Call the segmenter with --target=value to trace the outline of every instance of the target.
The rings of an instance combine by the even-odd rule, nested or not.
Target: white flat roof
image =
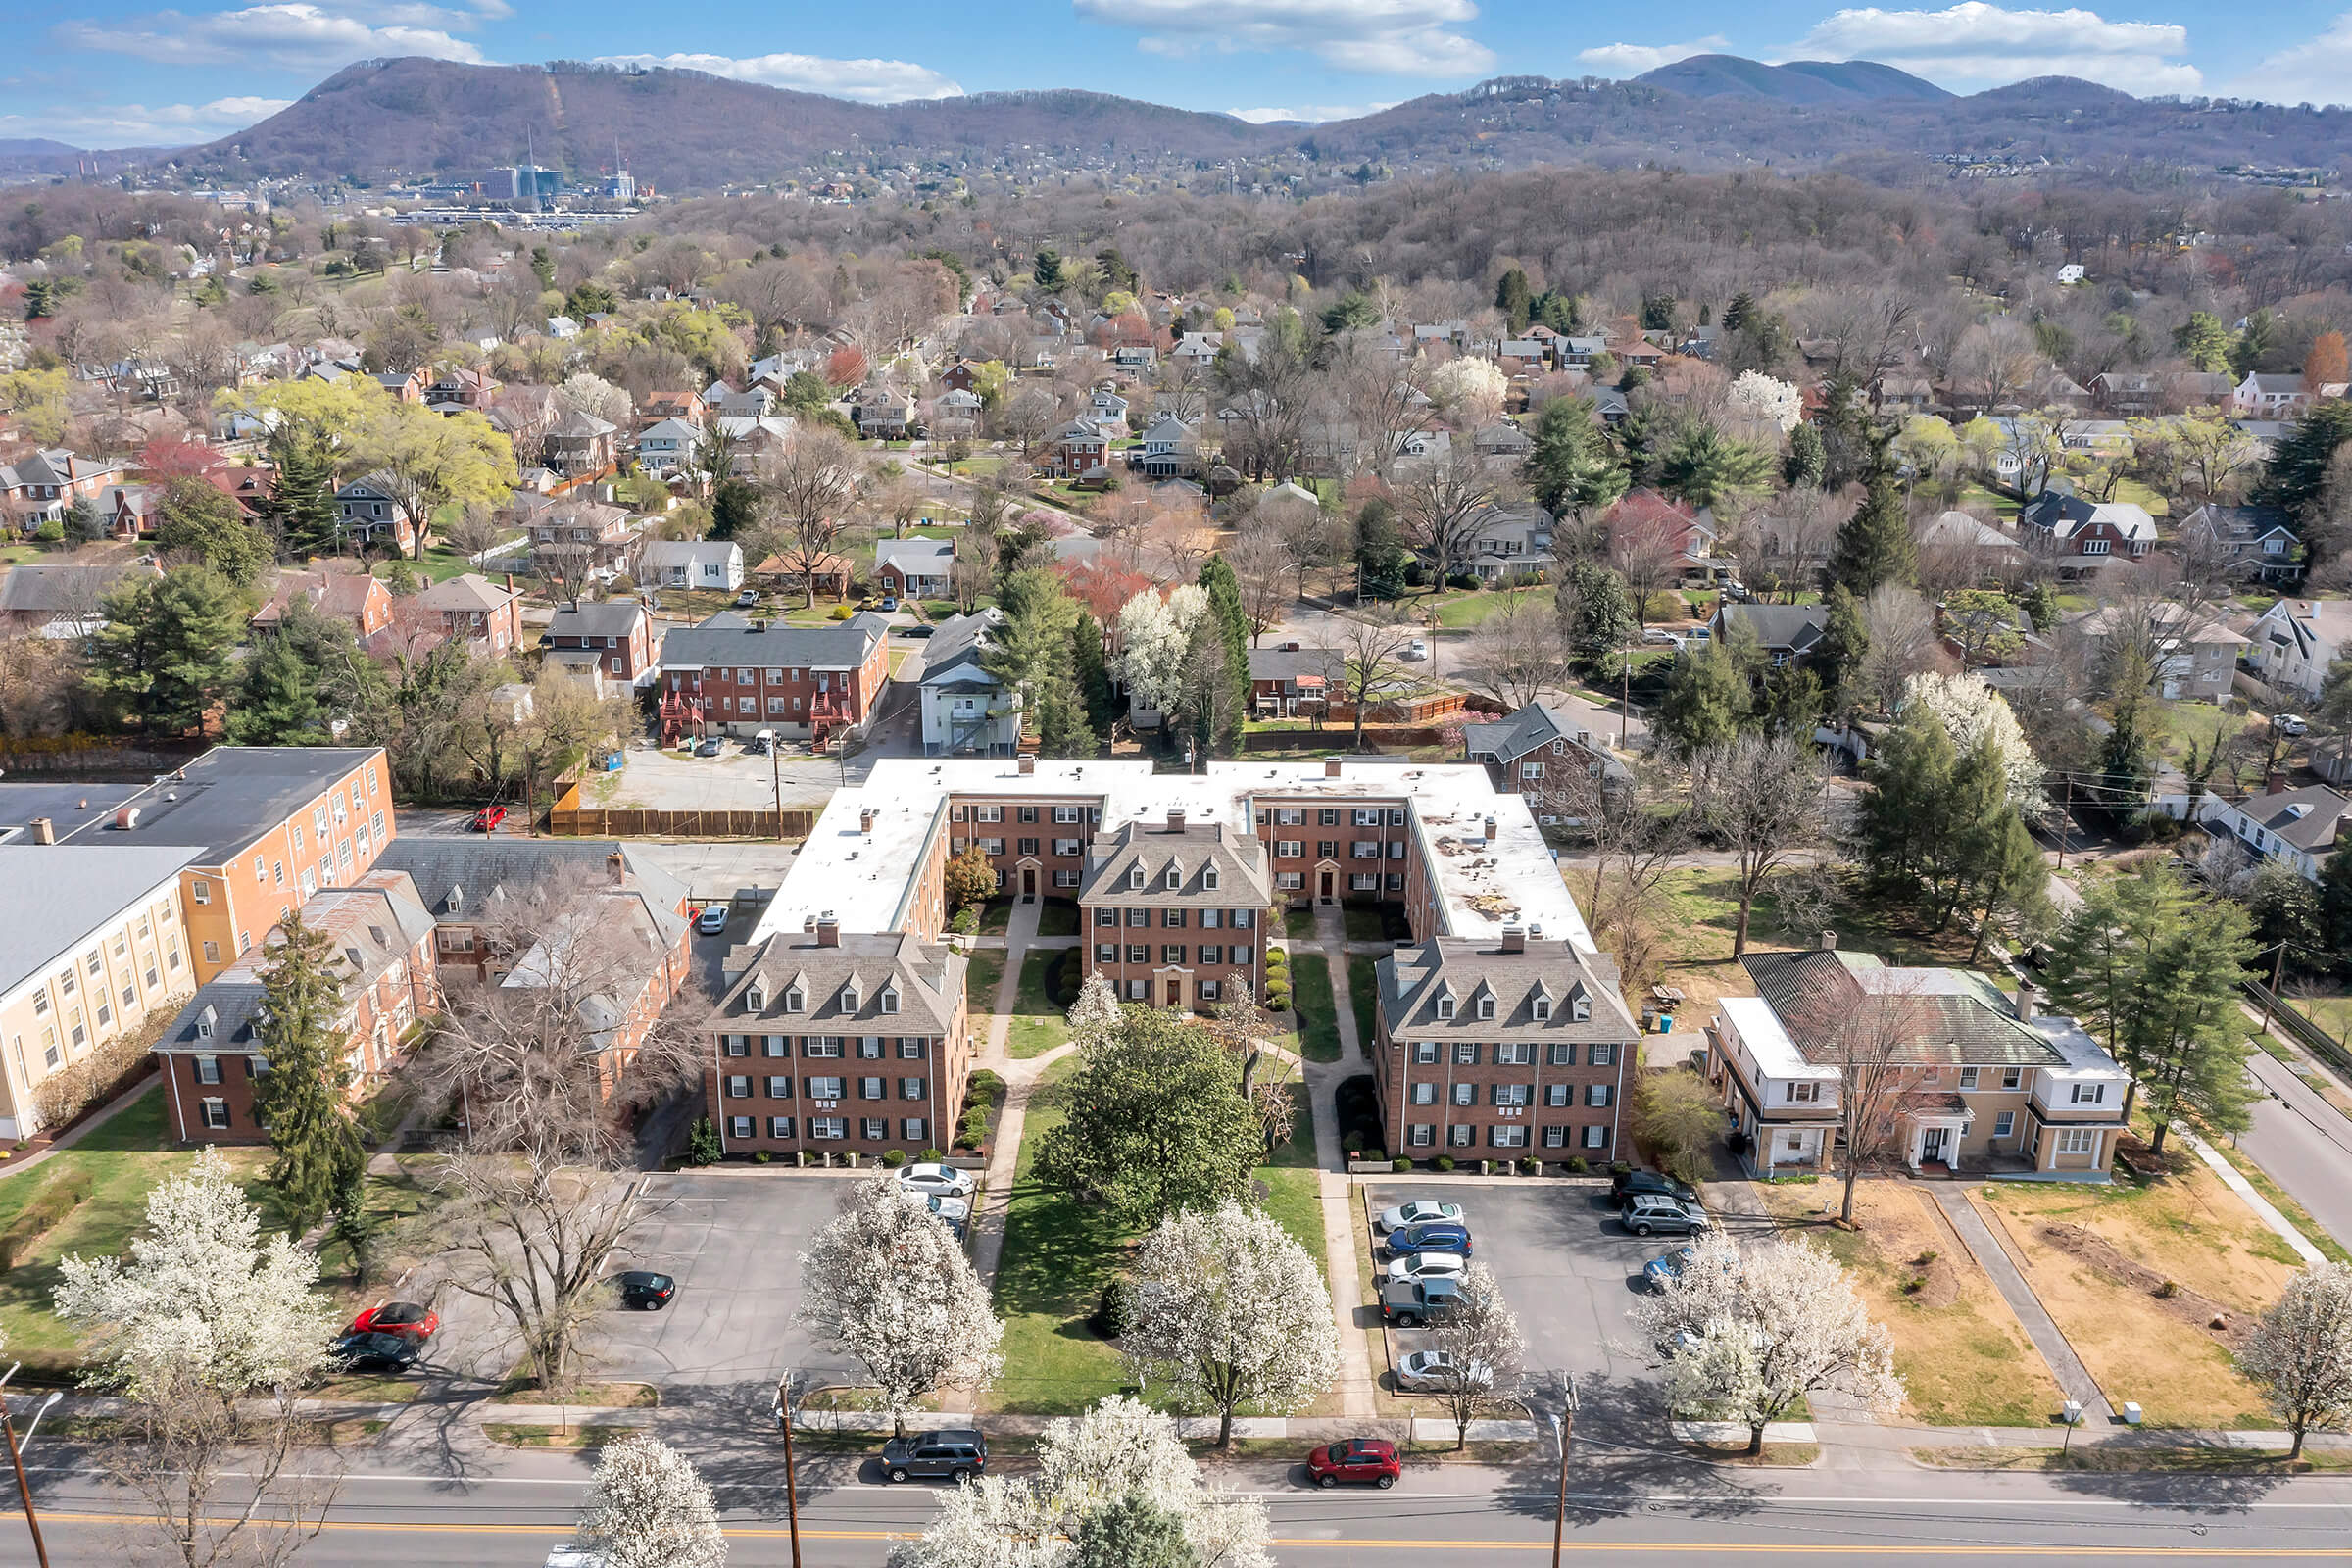
[[[1450,935],[1475,936],[1513,923],[1541,925],[1545,939],[1564,939],[1592,952],[1591,935],[1522,797],[1494,791],[1482,765],[1345,760],[1338,778],[1328,776],[1323,762],[1212,761],[1204,774],[1156,774],[1148,760],[1038,760],[1025,775],[1012,759],[887,759],[877,762],[863,784],[835,793],[749,941],[802,928],[807,918],[830,910],[848,932],[880,932],[898,928],[911,877],[948,796],[1011,796],[1102,804],[1103,818],[1074,836],[1113,830],[1131,820],[1164,820],[1169,809],[1183,810],[1189,822],[1228,822],[1253,832],[1252,798],[1333,797],[1409,801]],[[1056,837],[1052,823],[1039,823],[1035,836]],[[874,812],[870,831],[860,828],[866,810]]]
[[[1788,1034],[1770,1004],[1760,997],[1725,996],[1716,1003],[1719,1013],[1732,1025],[1762,1076],[1777,1080],[1834,1080],[1838,1076],[1836,1067],[1816,1065],[1806,1060]]]

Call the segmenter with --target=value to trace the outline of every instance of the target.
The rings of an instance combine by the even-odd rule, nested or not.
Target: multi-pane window
[[[860,1138],[871,1141],[880,1141],[888,1138],[888,1120],[884,1118],[860,1118]]]
[[[846,1079],[839,1077],[808,1077],[805,1083],[808,1097],[815,1100],[837,1102],[846,1098]]]
[[[770,1075],[765,1078],[765,1092],[767,1098],[780,1100],[792,1098],[792,1080],[789,1076],[779,1075]]]
[[[1595,1150],[1609,1148],[1611,1128],[1604,1124],[1593,1124],[1583,1128],[1583,1148]]]
[[[1490,1147],[1504,1148],[1526,1147],[1528,1139],[1528,1128],[1523,1124],[1496,1124],[1489,1128]]]
[[[1431,1124],[1413,1124],[1407,1127],[1407,1147],[1431,1147],[1435,1141],[1435,1127]]]
[[[1435,1104],[1437,1098],[1437,1086],[1433,1083],[1425,1081],[1410,1085],[1409,1102],[1418,1105]]]
[[[904,1077],[899,1080],[900,1099],[910,1101],[921,1101],[927,1099],[927,1080],[919,1077]]]
[[[1317,841],[1317,854],[1319,858],[1328,859],[1337,859],[1340,849],[1339,841]]]
[[[1163,945],[1161,949],[1161,963],[1169,965],[1178,965],[1184,962],[1187,950],[1182,944]]]
[[[1412,1046],[1414,1062],[1422,1064],[1435,1064],[1439,1058],[1439,1047],[1437,1042],[1414,1042]]]
[[[2057,1152],[2064,1154],[2089,1154],[2096,1150],[2098,1133],[2091,1129],[2063,1129],[2058,1131]]]
[[[196,1083],[207,1085],[217,1085],[222,1081],[219,1056],[211,1054],[200,1054],[193,1058]]]
[[[1452,1125],[1448,1130],[1448,1143],[1453,1147],[1463,1148],[1472,1147],[1474,1140],[1475,1128],[1466,1123]]]
[[[1459,1042],[1454,1046],[1453,1058],[1456,1063],[1462,1065],[1476,1065],[1480,1058],[1480,1048],[1478,1044],[1470,1042]]]
[[[1529,1103],[1532,1096],[1531,1086],[1525,1084],[1499,1083],[1492,1086],[1491,1102],[1494,1106],[1523,1107]]]
[[[773,1116],[768,1119],[768,1136],[774,1140],[791,1140],[794,1136],[794,1118],[787,1116]]]
[[[1548,1045],[1548,1064],[1555,1066],[1573,1066],[1575,1059],[1575,1047],[1573,1043],[1555,1042]]]
[[[913,1060],[920,1060],[925,1056],[926,1041],[921,1037],[901,1037],[898,1042],[898,1054],[901,1059]]]
[[[727,1098],[734,1099],[749,1098],[751,1094],[751,1077],[742,1075],[730,1075],[725,1078],[725,1093]]]
[[[209,1098],[202,1101],[203,1124],[211,1129],[227,1129],[230,1125],[229,1111],[224,1100]]]
[[[1452,1085],[1452,1102],[1458,1106],[1470,1106],[1475,1104],[1476,1095],[1476,1087],[1473,1083],[1463,1082]]]
[[[1611,1103],[1613,1086],[1606,1084],[1592,1084],[1587,1086],[1586,1102],[1589,1107],[1605,1107]]]
[[[886,1098],[886,1080],[881,1077],[861,1077],[859,1081],[860,1089],[859,1096],[860,1100],[873,1101]]]
[[[902,1136],[906,1142],[919,1145],[925,1140],[927,1123],[923,1118],[906,1118],[901,1121]]]
[[[1555,1125],[1547,1125],[1543,1129],[1542,1142],[1544,1148],[1554,1149],[1566,1147],[1568,1130],[1565,1126]]]
[[[847,1118],[835,1116],[817,1116],[807,1119],[810,1138],[822,1140],[839,1140],[847,1137]]]
[[[1290,840],[1277,840],[1273,849],[1278,858],[1299,858],[1303,852],[1303,845],[1301,841]]]
[[[1533,1043],[1521,1042],[1517,1043],[1505,1042],[1496,1045],[1494,1060],[1497,1065],[1533,1065],[1535,1058],[1535,1047]]]
[[[1594,1043],[1588,1048],[1588,1064],[1595,1067],[1615,1065],[1619,1047],[1613,1043]]]
[[[1544,1086],[1544,1102],[1547,1106],[1564,1107],[1573,1103],[1573,1086],[1567,1084],[1555,1083]]]

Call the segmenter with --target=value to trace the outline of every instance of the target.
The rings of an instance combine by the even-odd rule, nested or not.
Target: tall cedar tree
[[[2250,1124],[2244,1062],[2251,1049],[2238,989],[2255,955],[2245,912],[2234,901],[2199,897],[2179,875],[2160,862],[2146,861],[2090,884],[2052,946],[2048,974],[2053,998],[2106,1045],[2135,1077],[2156,1130],[2151,1152],[2161,1155],[2171,1121],[2188,1111],[2222,1133],[2241,1130]]]
[[[1219,749],[1228,755],[1238,750],[1241,721],[1250,712],[1252,691],[1250,667],[1250,621],[1244,608],[1238,580],[1229,563],[1220,555],[1212,556],[1201,567],[1199,583],[1208,596],[1208,609],[1225,648],[1225,678],[1229,689],[1232,737],[1229,747]]]
[[[2136,652],[2128,651],[2118,660],[2112,678],[2114,693],[2112,727],[2099,746],[2090,803],[2120,828],[2133,823],[2146,811],[2154,776],[2154,751],[2142,727],[2149,674],[2146,662]]]
[[[1827,469],[1827,450],[1819,431],[1810,422],[1799,422],[1789,433],[1788,449],[1783,463],[1784,482],[1791,488],[1801,486],[1819,487],[1825,478]]]
[[[247,661],[228,708],[227,739],[238,746],[322,745],[327,737],[326,722],[314,686],[312,672],[292,644],[275,636],[264,640],[260,651]]]
[[[1578,562],[1559,590],[1572,659],[1580,670],[1593,678],[1617,672],[1621,651],[1636,629],[1636,615],[1622,577],[1610,567],[1590,562]]]
[[[1077,688],[1069,639],[1080,609],[1056,573],[1043,567],[1014,571],[1004,579],[1001,606],[1004,618],[982,662],[989,672],[1022,699],[1025,727],[1035,729],[1042,754],[1061,759],[1097,756],[1100,747]]]
[[[2322,868],[2319,884],[2319,922],[2323,937],[2319,956],[2332,956],[2339,972],[2352,964],[2352,851],[2339,851],[2329,857]]]
[[[2311,520],[2324,495],[2330,463],[2339,447],[2352,437],[2352,401],[2338,399],[2316,402],[2276,446],[2253,494],[2256,503],[2283,508],[2301,525]]]
[[[1658,723],[1659,732],[1684,754],[1730,743],[1751,725],[1753,702],[1750,679],[1732,651],[1712,642],[1698,653],[1679,656],[1670,673]]]
[[[1533,444],[1522,472],[1537,501],[1553,514],[1582,516],[1614,504],[1627,491],[1629,475],[1610,451],[1607,442],[1593,422],[1594,405],[1590,398],[1553,398],[1538,413],[1531,438]]]
[[[156,539],[158,549],[197,557],[241,588],[251,586],[271,563],[272,551],[268,537],[247,523],[235,500],[202,478],[182,477],[170,481],[160,511]]]
[[[1945,724],[1926,704],[1916,704],[1874,746],[1863,772],[1871,787],[1858,800],[1855,829],[1858,857],[1869,886],[1877,893],[1915,897],[1933,882],[1943,838],[1943,804],[1951,800],[1959,759]]]
[[[1108,737],[1118,717],[1117,700],[1104,652],[1101,627],[1090,612],[1082,608],[1070,633],[1072,661],[1079,696],[1084,704],[1088,724],[1098,737]]]
[[[1900,490],[1891,471],[1877,466],[1867,481],[1866,499],[1836,534],[1829,564],[1831,578],[1864,601],[1874,589],[1885,584],[1913,585],[1916,580],[1916,554]]]
[[[336,553],[342,541],[334,503],[333,465],[316,443],[297,433],[285,433],[272,440],[270,449],[275,475],[264,514],[278,534],[282,550],[295,561]]]
[[[1498,281],[1494,307],[1503,314],[1513,334],[1523,332],[1529,324],[1532,312],[1532,294],[1528,277],[1522,269],[1514,267],[1507,270]]]
[[[346,1095],[352,1080],[338,1019],[345,1006],[333,937],[293,914],[282,921],[272,963],[261,973],[265,1004],[254,1025],[255,1045],[270,1069],[254,1080],[255,1112],[268,1127],[277,1157],[268,1177],[297,1234],[326,1217],[340,1197],[346,1198],[366,1156]]]
[[[1823,636],[1809,656],[1827,690],[1833,711],[1842,716],[1859,707],[1855,684],[1868,652],[1869,640],[1861,600],[1842,583],[1833,584],[1826,602],[1827,617]]]
[[[181,566],[159,578],[134,576],[119,583],[104,599],[106,624],[95,641],[94,683],[119,700],[151,735],[180,735],[198,726],[226,690],[231,678],[230,651],[241,633],[244,617],[233,586],[219,573],[202,566]]]

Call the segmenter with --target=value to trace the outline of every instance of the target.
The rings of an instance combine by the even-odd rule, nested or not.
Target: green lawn
[[[1460,629],[1474,626],[1501,612],[1514,601],[1534,597],[1546,606],[1552,601],[1553,589],[1547,586],[1508,590],[1461,591],[1437,603],[1440,626],[1446,629]],[[1416,607],[1417,612],[1426,613],[1425,604]]]
[[[1007,1053],[1018,1059],[1037,1056],[1066,1042],[1068,1033],[1063,1009],[1054,1004],[1048,992],[1047,972],[1058,956],[1065,952],[1075,955],[1077,950],[1035,949],[1027,954],[1020,974],[1008,1033]]]
[[[1370,1057],[1375,1042],[1375,1017],[1378,990],[1376,956],[1359,955],[1348,956],[1349,995],[1358,1032],[1359,1047],[1364,1055]]]
[[[1078,905],[1074,901],[1059,899],[1046,899],[1040,906],[1038,932],[1040,936],[1065,937],[1080,935],[1080,912]]]
[[[1342,1059],[1342,1041],[1333,1012],[1328,959],[1320,953],[1296,952],[1291,961],[1294,984],[1293,1001],[1298,1019],[1300,1053],[1309,1059],[1324,1063]]]
[[[428,542],[422,561],[405,558],[409,566],[435,584],[469,571],[479,571],[496,579],[509,571],[519,571],[528,558],[528,552],[518,552],[492,559],[488,565],[477,567],[463,554],[440,542]],[[391,563],[384,559],[373,564],[369,569],[379,577],[389,574]],[[520,536],[520,529],[504,532],[499,542],[504,543]],[[441,538],[437,528],[432,540]]]
[[[1292,906],[1285,910],[1284,919],[1285,936],[1294,941],[1311,941],[1316,937],[1317,925],[1315,910],[1311,906]]]
[[[1012,907],[1012,901],[1008,898],[990,899],[984,906],[980,927],[982,934],[1002,937],[1006,935]]]
[[[1006,956],[1004,949],[977,949],[967,954],[967,1006],[974,1015],[992,1014],[995,1009],[995,999]]]

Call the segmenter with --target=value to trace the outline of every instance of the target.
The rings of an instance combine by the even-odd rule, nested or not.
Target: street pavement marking
[[[1886,1544],[1568,1542],[1562,1549],[1575,1553],[1708,1554],[1749,1556],[1811,1554],[1911,1556],[2059,1556],[2116,1558],[2201,1559],[2342,1558],[2342,1548],[2062,1546],[2037,1544]],[[1268,1544],[1278,1548],[1548,1551],[1552,1546],[1545,1541],[1440,1541],[1409,1539],[1274,1539]],[[323,1523],[325,1531],[395,1533],[563,1536],[570,1534],[564,1526],[336,1520]],[[850,1531],[808,1528],[799,1532],[803,1540],[843,1541],[897,1541],[910,1539],[910,1532]],[[43,1513],[45,1523],[121,1524],[142,1520],[137,1514]],[[771,1540],[789,1537],[789,1529],[734,1527],[721,1532],[731,1540]]]

